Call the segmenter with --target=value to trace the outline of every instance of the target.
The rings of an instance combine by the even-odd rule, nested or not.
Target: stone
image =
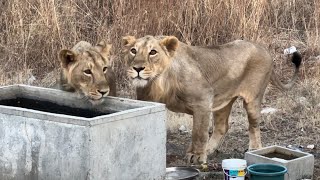
[[[315,145],[313,144],[309,145],[307,145],[307,148],[310,149],[314,149],[315,147]]]
[[[261,111],[261,114],[273,114],[278,111],[277,110],[277,109],[269,107],[265,108],[264,107]]]

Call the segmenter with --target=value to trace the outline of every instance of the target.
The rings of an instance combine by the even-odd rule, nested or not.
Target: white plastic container
[[[245,179],[247,164],[246,160],[240,159],[226,159],[222,161],[222,166],[224,173],[224,179],[227,180],[243,180]]]

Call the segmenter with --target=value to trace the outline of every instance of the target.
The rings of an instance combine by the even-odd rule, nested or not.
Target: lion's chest
[[[184,99],[177,94],[172,94],[169,96],[163,97],[157,100],[158,99],[153,99],[151,100],[166,104],[166,106],[170,111],[182,113],[192,114],[192,110],[191,109],[188,105],[188,103],[186,103]]]
[[[185,104],[187,103],[184,103],[178,100],[172,100],[174,101],[167,102],[165,103],[167,108],[171,111],[176,112],[183,113],[192,114],[192,110]]]

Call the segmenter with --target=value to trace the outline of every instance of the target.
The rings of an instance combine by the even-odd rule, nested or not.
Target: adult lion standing
[[[207,153],[213,153],[217,148],[221,139],[228,130],[228,118],[233,104],[237,97],[242,97],[244,101],[244,106],[248,114],[249,126],[249,149],[257,149],[262,147],[259,127],[261,102],[265,90],[270,80],[281,89],[290,89],[297,78],[301,61],[301,56],[296,52],[292,55],[292,60],[296,68],[295,73],[290,83],[286,84],[281,83],[276,76],[273,69],[273,62],[271,57],[267,50],[260,46],[244,40],[239,40],[219,46],[213,47],[204,47],[190,46],[183,43],[173,36],[159,37],[147,36],[137,39],[132,36],[123,37],[125,57],[128,67],[127,73],[135,86],[137,91],[137,99],[141,100],[161,102],[165,104],[170,111],[186,113],[193,116],[192,142],[187,151],[188,163],[202,163],[207,161]],[[213,120],[214,128],[213,134],[210,140],[208,135],[210,114],[214,111],[214,116]]]

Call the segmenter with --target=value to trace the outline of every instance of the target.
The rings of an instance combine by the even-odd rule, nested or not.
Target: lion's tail
[[[302,58],[301,54],[297,51],[292,54],[291,59],[292,63],[294,63],[295,67],[295,71],[293,76],[290,81],[286,84],[283,84],[279,79],[274,71],[275,70],[272,70],[271,79],[271,83],[281,90],[286,90],[291,89],[298,78],[299,72],[299,68],[301,64]]]

